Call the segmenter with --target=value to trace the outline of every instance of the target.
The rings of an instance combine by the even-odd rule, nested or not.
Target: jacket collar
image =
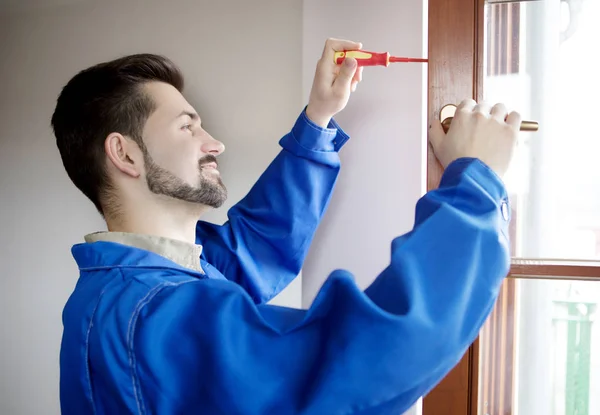
[[[177,264],[185,268],[204,273],[200,263],[200,257],[202,253],[202,246],[187,242],[159,236],[133,233],[119,232],[97,232],[84,236],[87,243],[101,242],[112,242],[152,252],[164,257]]]
[[[115,242],[101,241],[96,242],[75,244],[72,248],[72,254],[78,266],[81,271],[88,271],[105,270],[115,268],[152,268],[173,269],[193,276],[196,278],[206,278],[207,275],[199,271],[189,268],[184,267],[177,263],[163,256],[150,251]]]

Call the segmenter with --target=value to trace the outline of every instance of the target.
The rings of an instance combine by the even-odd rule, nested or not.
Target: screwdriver
[[[390,63],[401,62],[428,62],[428,59],[390,56],[391,55],[387,52],[378,53],[361,50],[353,50],[349,51],[344,51],[336,52],[334,56],[334,60],[336,64],[341,64],[345,58],[355,58],[359,67],[364,66],[389,66]]]

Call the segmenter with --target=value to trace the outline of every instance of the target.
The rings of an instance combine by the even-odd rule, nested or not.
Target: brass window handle
[[[452,120],[457,108],[455,104],[446,104],[440,112],[440,121],[442,122],[442,126],[445,132],[449,130]],[[538,131],[539,125],[537,121],[523,120],[520,127],[520,131],[524,131],[531,132]]]

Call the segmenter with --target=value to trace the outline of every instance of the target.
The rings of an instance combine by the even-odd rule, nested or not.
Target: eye
[[[191,132],[192,132],[192,126],[191,124],[187,124],[181,127],[182,130],[187,130]]]

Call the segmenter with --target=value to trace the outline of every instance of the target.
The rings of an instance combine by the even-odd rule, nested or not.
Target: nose
[[[210,134],[206,133],[203,141],[201,151],[206,154],[211,154],[217,156],[223,153],[225,149],[225,147],[223,143],[213,138]]]

